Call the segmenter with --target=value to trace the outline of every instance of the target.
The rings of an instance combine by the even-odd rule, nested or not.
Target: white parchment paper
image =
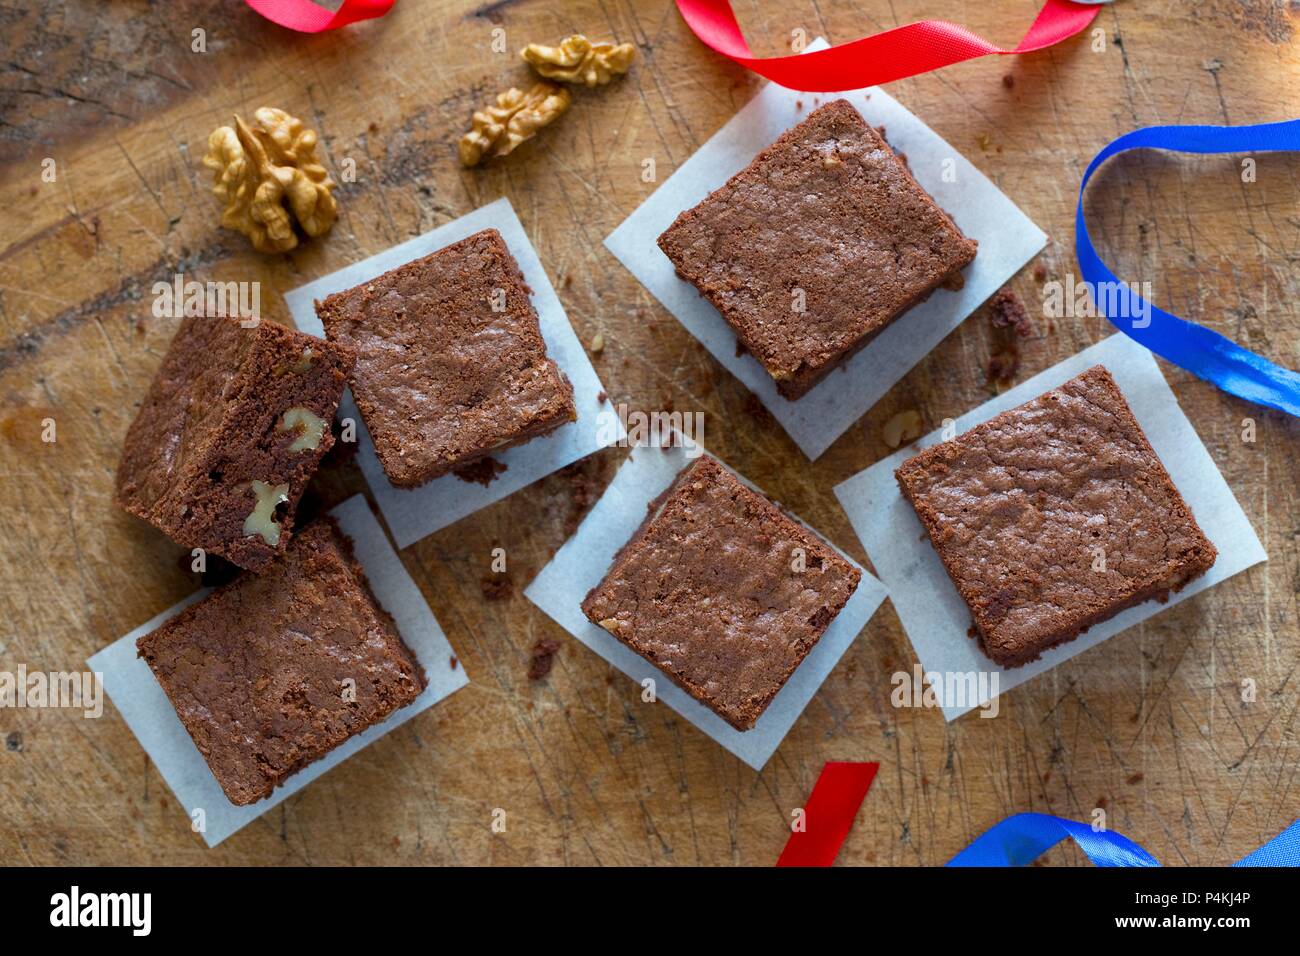
[[[835,490],[885,587],[925,672],[996,673],[1003,693],[1163,610],[1268,558],[1245,514],[1176,400],[1150,352],[1120,333],[1112,335],[955,420],[957,434],[1056,387],[1097,363],[1110,370],[1147,437],[1208,538],[1218,549],[1217,561],[1207,573],[1162,604],[1153,600],[1129,609],[1093,627],[1077,639],[1048,651],[1037,662],[1005,671],[984,656],[968,633],[971,617],[910,505],[901,497],[893,472],[906,459],[939,441],[939,430],[839,484]],[[944,706],[945,719],[952,720],[979,705],[973,701],[965,706]]]
[[[837,94],[806,94],[769,84],[714,135],[604,241],[607,249],[733,374],[749,387],[811,460],[819,456],[969,314],[998,289],[1046,244],[1046,236],[1013,202],[949,144],[880,88]],[[885,329],[859,353],[795,402],[779,396],[772,378],[750,354],[736,355],[736,336],[714,307],[680,277],[655,242],[682,211],[691,208],[747,165],[759,151],[821,104],[842,96],[848,99],[873,126],[885,125],[890,145],[907,156],[914,177],[969,237],[979,241],[978,256],[964,272],[966,287],[957,292],[940,289]],[[819,39],[809,50],[827,46]]]
[[[103,687],[187,813],[202,808],[207,830],[201,834],[208,846],[213,847],[353,754],[470,682],[462,665],[451,666],[453,651],[443,631],[363,497],[357,494],[331,511],[353,543],[356,557],[365,571],[376,599],[394,618],[399,633],[426,670],[429,685],[417,699],[292,776],[267,799],[239,808],[227,799],[147,664],[136,656],[135,641],[210,592],[208,588],[195,593],[92,656],[86,665],[103,676]]]
[[[750,731],[739,732],[670,681],[660,670],[583,616],[580,603],[607,573],[617,551],[626,544],[647,514],[647,507],[691,461],[684,448],[635,447],[607,489],[577,530],[525,590],[525,595],[577,639],[639,684],[646,678],[654,678],[657,703],[665,704],[754,769],[760,771],[851,643],[884,599],[885,588],[865,570],[854,594]]]
[[[508,467],[487,486],[461,480],[451,473],[415,489],[396,488],[387,480],[350,391],[345,394],[337,414],[357,422],[358,459],[363,473],[399,548],[403,548],[591,453],[623,434],[612,426],[614,415],[600,428],[602,385],[508,199],[502,198],[452,222],[285,294],[286,301],[298,329],[323,338],[324,329],[314,310],[313,301],[354,286],[490,227],[498,229],[533,291],[532,301],[539,315],[541,332],[549,355],[572,382],[578,419],[549,434],[491,456]]]

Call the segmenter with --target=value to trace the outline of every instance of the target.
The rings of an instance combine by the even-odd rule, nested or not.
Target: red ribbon
[[[247,5],[262,16],[284,27],[303,33],[318,33],[335,29],[358,21],[381,17],[389,11],[396,0],[345,0],[336,11],[331,11],[309,0],[245,0]]]
[[[879,763],[826,762],[804,808],[804,830],[792,833],[776,864],[780,867],[797,866],[801,867],[830,866],[834,861],[878,770]]]
[[[989,54],[1022,54],[1046,48],[1082,31],[1095,19],[1100,7],[1064,0],[1048,0],[1020,43],[1013,50],[1002,49],[957,24],[935,20],[920,21],[820,51],[777,57],[760,58],[752,56],[728,0],[675,0],[682,17],[701,41],[717,52],[784,87],[805,92],[829,92],[858,89],[897,80]]]

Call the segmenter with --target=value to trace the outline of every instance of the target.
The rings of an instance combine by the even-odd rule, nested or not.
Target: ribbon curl
[[[1276,123],[1234,127],[1202,126],[1165,126],[1141,128],[1117,138],[1100,151],[1089,164],[1082,179],[1076,215],[1076,252],[1082,276],[1091,290],[1106,289],[1106,295],[1092,294],[1097,306],[1118,329],[1153,352],[1237,397],[1300,416],[1300,374],[1275,364],[1211,330],[1150,305],[1115,275],[1096,253],[1086,227],[1082,197],[1092,175],[1107,158],[1133,148],[1152,148],[1202,154],[1300,150],[1300,119]]]
[[[1081,32],[1095,19],[1100,7],[1065,0],[1048,0],[1019,44],[1011,49],[1002,49],[960,25],[938,20],[919,21],[823,50],[785,56],[761,58],[752,55],[728,0],[676,0],[681,16],[697,37],[714,51],[784,87],[804,92],[830,92],[860,89],[893,81],[986,55],[1017,55],[1044,49]]]
[[[1142,847],[1120,834],[1112,831],[1094,831],[1091,826],[1051,815],[1036,813],[1020,813],[1000,821],[980,836],[948,863],[949,867],[1003,867],[1027,865],[1048,849],[1067,838],[1072,838],[1092,863],[1100,867],[1159,867],[1159,862]],[[1300,819],[1285,831],[1233,865],[1237,867],[1300,866]]]
[[[318,33],[333,30],[351,23],[384,16],[391,8],[396,0],[344,0],[337,10],[331,11],[310,0],[244,0],[249,7],[267,19],[289,29],[305,33]]]

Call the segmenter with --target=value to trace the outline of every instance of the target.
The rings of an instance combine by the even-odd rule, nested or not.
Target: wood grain
[[[324,36],[300,37],[262,21],[234,0],[0,1],[0,209],[0,668],[67,669],[196,588],[174,544],[110,506],[119,446],[176,323],[151,317],[151,283],[172,276],[262,282],[264,313],[288,321],[280,293],[507,195],[515,205],[583,342],[605,336],[595,363],[613,399],[644,409],[704,410],[711,448],[859,559],[865,558],[830,489],[887,453],[880,429],[897,411],[919,409],[929,427],[988,398],[985,365],[999,344],[982,309],[949,336],[821,459],[810,465],[733,379],[602,249],[601,240],[655,188],[639,176],[646,157],[665,178],[754,94],[759,81],[701,47],[666,0],[400,1],[390,17]],[[1093,808],[1168,864],[1227,864],[1282,829],[1300,811],[1297,590],[1300,585],[1300,425],[1162,365],[1181,402],[1263,539],[1271,559],[1007,694],[999,719],[945,723],[937,711],[893,709],[888,677],[915,659],[889,603],[877,612],[762,774],[746,768],[561,632],[520,595],[624,453],[608,450],[405,550],[403,558],[454,643],[473,684],[351,759],[211,852],[188,830],[184,813],[111,705],[99,721],[55,711],[0,711],[0,858],[12,863],[147,863],[771,864],[825,759],[879,760],[883,766],[839,858],[848,864],[940,864],[1001,816],[1030,809],[1087,820]],[[890,91],[982,169],[1053,237],[1046,252],[1011,284],[1037,315],[1044,281],[1071,273],[1073,208],[1082,167],[1109,138],[1138,125],[1180,122],[1246,123],[1292,118],[1300,107],[1300,16],[1287,0],[1120,1],[1100,12],[1104,52],[1085,35],[1032,57],[986,59],[890,85]],[[1300,158],[1259,154],[1256,183],[1242,183],[1239,158],[1135,154],[1116,160],[1089,191],[1094,236],[1118,274],[1151,280],[1158,302],[1295,368],[1300,362]],[[355,159],[358,179],[339,188],[343,215],[330,236],[287,255],[265,258],[220,228],[201,157],[209,130],[263,104],[285,108],[318,129],[332,171]],[[529,76],[513,50],[575,31],[637,43],[633,73],[602,92],[577,91],[571,115],[505,160],[468,173],[455,163],[455,144],[473,109]],[[783,53],[795,28],[839,42],[928,15],[957,19],[998,43],[1012,46],[1039,5],[1033,0],[976,4],[752,0],[736,8],[754,50]],[[1022,345],[1022,379],[1108,334],[1103,320],[1062,319]],[[308,507],[323,507],[364,488],[354,462],[341,460],[318,477]],[[508,549],[512,589],[493,600],[483,594],[492,547]],[[543,637],[562,645],[548,679],[528,680],[530,649]],[[505,29],[509,54],[491,53],[492,29]],[[58,442],[40,441],[41,421],[57,420]],[[1073,848],[1058,848],[1046,862],[1080,862]],[[491,832],[493,809],[507,810],[506,833]],[[1245,417],[1257,422],[1257,442],[1240,440]],[[190,50],[195,28],[206,30],[207,53]],[[57,181],[41,181],[44,158],[56,160]],[[1245,679],[1259,687],[1253,704],[1240,699]]]

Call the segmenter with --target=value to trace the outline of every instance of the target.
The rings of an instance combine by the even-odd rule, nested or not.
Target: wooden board
[[[866,559],[830,489],[887,453],[881,427],[900,410],[917,409],[929,427],[988,398],[985,364],[1000,346],[983,309],[968,319],[815,464],[810,464],[739,386],[602,248],[602,239],[656,187],[640,178],[647,157],[664,179],[756,92],[760,81],[699,45],[667,0],[400,1],[388,18],[319,37],[298,36],[260,20],[236,0],[0,2],[0,209],[0,668],[79,669],[90,654],[195,589],[178,548],[110,504],[119,446],[176,323],[151,317],[152,283],[172,277],[262,282],[264,315],[288,321],[280,293],[505,196],[514,203],[583,342],[605,337],[595,363],[613,399],[641,409],[703,410],[712,449],[862,561]],[[188,830],[186,816],[111,705],[99,721],[55,711],[0,711],[0,860],[22,863],[772,864],[824,760],[880,760],[881,770],[839,858],[848,864],[940,864],[1003,815],[1034,809],[1088,821],[1094,808],[1168,864],[1228,864],[1300,816],[1297,587],[1300,580],[1300,423],[1227,396],[1175,367],[1161,367],[1265,543],[1271,559],[1007,694],[999,719],[945,723],[937,711],[892,708],[889,677],[915,660],[891,605],[880,608],[762,774],[748,769],[561,632],[520,594],[626,452],[608,450],[409,548],[402,554],[474,682],[333,771],[212,851]],[[890,85],[889,91],[992,177],[1053,239],[1011,285],[1038,315],[1043,282],[1073,273],[1072,219],[1081,169],[1106,140],[1139,124],[1277,121],[1300,113],[1300,17],[1285,0],[1121,1],[1101,11],[1102,52],[1087,34],[1032,57],[986,59]],[[1242,182],[1240,159],[1141,154],[1114,161],[1089,194],[1095,238],[1117,272],[1151,280],[1157,301],[1295,368],[1300,362],[1300,157],[1261,153],[1255,183]],[[329,238],[275,258],[254,253],[241,236],[222,230],[201,159],[209,130],[263,104],[284,108],[318,129],[331,171],[354,159],[358,179],[339,188],[342,215]],[[578,91],[570,116],[507,159],[475,172],[458,167],[454,147],[473,110],[530,75],[513,51],[529,41],[553,42],[573,30],[637,43],[633,73],[603,92]],[[785,53],[795,28],[839,42],[925,16],[952,18],[1009,47],[1030,23],[1038,3],[761,2],[737,5],[752,47],[761,54]],[[1021,346],[1021,380],[1108,334],[1103,319],[1060,319]],[[342,461],[319,476],[307,507],[325,506],[364,488],[355,463]],[[508,549],[510,592],[490,600],[483,591],[493,546]],[[561,643],[550,677],[529,680],[531,649],[543,637]],[[505,29],[509,54],[490,51],[495,28]],[[41,442],[45,418],[57,421],[57,442]],[[192,52],[192,30],[203,29],[208,52]],[[1244,418],[1256,422],[1257,441],[1241,441]],[[505,833],[490,829],[496,808],[507,811]],[[41,180],[43,159],[55,160],[56,182]],[[1082,861],[1066,846],[1045,861]]]

